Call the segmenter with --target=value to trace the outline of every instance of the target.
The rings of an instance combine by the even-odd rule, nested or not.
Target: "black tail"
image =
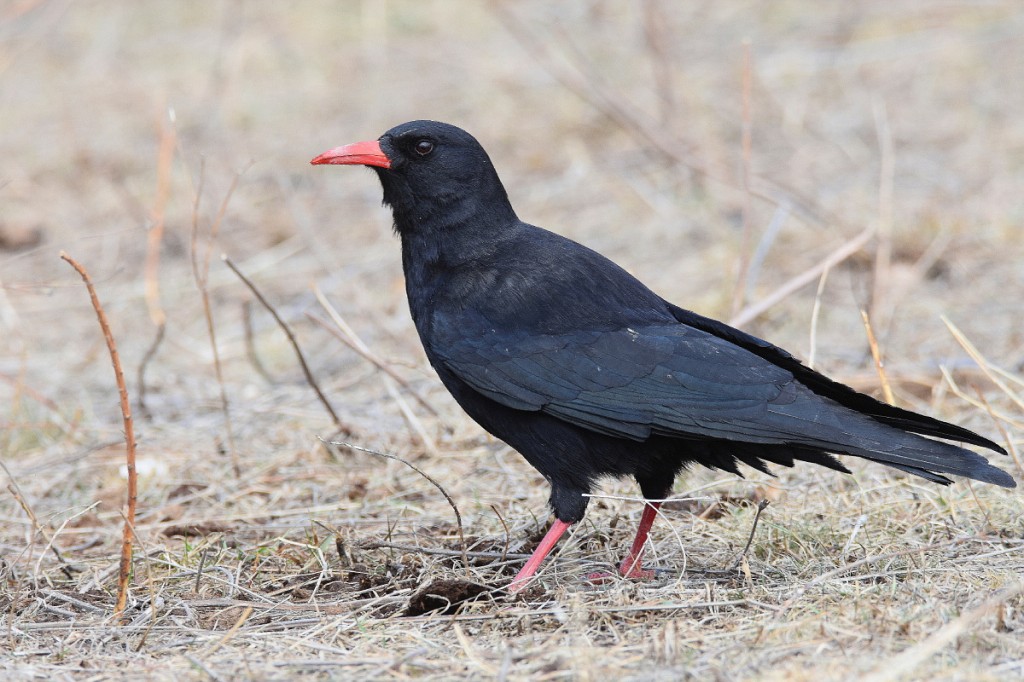
[[[842,437],[831,444],[821,444],[827,451],[856,456],[890,466],[944,485],[952,482],[941,474],[949,474],[1010,488],[1016,487],[1016,482],[1008,473],[992,465],[982,455],[950,443],[933,440],[888,423],[871,414],[845,410],[834,413],[841,425]],[[935,420],[940,425],[956,429],[960,428]],[[974,434],[973,443],[986,440]]]
[[[829,399],[851,410],[868,416],[880,423],[908,432],[980,446],[1005,455],[1009,453],[996,443],[967,429],[930,417],[890,405],[833,380],[804,365],[786,351],[770,343],[715,320],[669,304],[675,317],[681,322],[701,329],[734,343],[792,373],[797,380],[816,394]]]
[[[804,445],[778,445],[721,441],[710,441],[688,444],[688,450],[696,454],[695,460],[705,465],[743,475],[736,465],[737,461],[768,474],[772,473],[765,463],[793,467],[797,461],[808,462],[845,473],[852,473],[830,453],[856,456],[886,465],[942,485],[949,485],[954,481],[941,474],[950,474],[1011,488],[1016,487],[1016,482],[1009,474],[989,464],[984,457],[960,447],[919,437],[912,434],[902,433],[902,437],[918,441],[909,447],[900,445],[891,451],[865,450],[847,445],[821,448]]]

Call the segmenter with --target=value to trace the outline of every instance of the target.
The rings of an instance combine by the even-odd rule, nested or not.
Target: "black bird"
[[[515,592],[527,582],[567,528],[583,518],[595,481],[604,475],[633,476],[647,501],[635,539],[619,570],[626,577],[648,577],[640,562],[648,531],[678,472],[694,463],[739,474],[739,462],[767,473],[767,463],[789,466],[801,460],[850,473],[833,455],[851,455],[878,462],[941,484],[950,484],[949,474],[1014,488],[1013,478],[972,451],[924,436],[972,444],[1005,454],[1004,448],[970,430],[877,401],[806,367],[785,350],[739,330],[669,303],[609,259],[571,240],[519,220],[485,150],[470,134],[449,124],[415,120],[392,128],[378,139],[331,149],[312,160],[313,164],[367,165],[377,172],[400,239],[409,307],[428,359],[455,400],[481,426],[519,451],[550,483],[554,524],[509,587]]]

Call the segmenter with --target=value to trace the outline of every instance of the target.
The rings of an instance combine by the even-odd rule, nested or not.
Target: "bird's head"
[[[438,227],[440,223],[447,227],[455,221],[479,220],[481,213],[493,218],[515,219],[504,189],[486,152],[474,137],[458,127],[434,121],[420,120],[398,125],[385,133],[376,141],[359,142],[332,149],[312,159],[311,164],[360,165],[369,166],[378,173],[383,189],[383,201],[393,209],[396,230],[401,234]]]

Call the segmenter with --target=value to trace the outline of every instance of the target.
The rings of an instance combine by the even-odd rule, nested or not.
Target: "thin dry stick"
[[[16,377],[0,371],[0,379],[11,385],[15,391],[14,395],[15,401],[19,400],[22,393],[28,396],[45,407],[53,413],[55,417],[65,424],[67,424],[60,412],[60,407],[50,398],[44,395],[24,382],[23,371]]]
[[[921,642],[905,650],[901,653],[885,661],[873,670],[864,680],[871,682],[886,682],[899,679],[914,670],[928,658],[959,638],[973,625],[991,613],[998,610],[1005,602],[1024,592],[1024,583],[1019,583],[996,593],[976,607],[966,612]]]
[[[813,369],[815,364],[817,343],[817,331],[822,297],[827,280],[830,272],[830,268],[826,268],[821,274],[815,296],[810,323],[810,336],[809,343],[810,347],[807,362],[807,366]]]
[[[798,588],[793,595],[781,604],[775,618],[780,618],[811,588],[849,572],[871,564],[886,561],[906,555],[921,554],[939,549],[954,547],[976,539],[972,537],[958,537],[945,541],[922,546],[902,549],[891,552],[868,557],[844,564],[816,577]]]
[[[9,482],[7,488],[31,522],[32,528],[32,541],[29,548],[28,561],[31,562],[35,542],[35,538],[37,534],[43,537],[61,565],[62,572],[70,579],[72,576],[70,566],[55,545],[55,537],[51,538],[47,532],[39,522],[37,517],[22,493],[16,480],[4,462],[0,459],[0,466],[7,475]],[[32,579],[35,581],[35,574]]]
[[[200,590],[201,580],[206,559],[209,552],[210,548],[206,547],[201,554],[199,563],[196,572],[196,577],[195,581],[194,592],[198,595]]]
[[[742,235],[739,250],[739,258],[731,311],[734,316],[742,307],[747,287],[747,279],[750,262],[750,244],[752,240],[752,231],[751,157],[752,137],[751,105],[752,70],[751,61],[751,46],[749,40],[744,40],[743,45],[741,88],[742,92],[742,111],[741,134],[743,202],[742,207]]]
[[[394,460],[404,464],[422,476],[438,489],[452,508],[456,518],[458,531],[462,550],[461,554],[464,566],[469,567],[466,542],[463,531],[462,517],[454,500],[440,484],[432,477],[408,461],[396,455],[386,453],[350,443],[337,441],[326,441],[318,437],[321,442],[338,447],[345,447],[377,456],[382,458]]]
[[[890,288],[892,250],[894,176],[894,161],[893,140],[884,101],[876,101],[873,110],[875,121],[880,155],[878,224],[871,304],[871,315],[883,330],[887,329],[889,320],[887,297]]]
[[[332,406],[320,388],[307,363],[298,342],[290,328],[280,316],[275,309],[256,287],[235,265],[226,254],[222,254],[221,259],[242,281],[250,290],[259,302],[264,306],[287,337],[295,353],[306,379],[327,411],[336,427],[341,431],[347,430],[343,424]]]
[[[119,393],[126,445],[127,491],[127,507],[123,532],[118,584],[118,591],[114,614],[114,622],[119,622],[126,605],[127,593],[132,561],[132,540],[137,498],[136,445],[131,411],[126,384],[114,339],[108,321],[90,277],[84,267],[62,251],[60,257],[75,269],[82,278],[87,288],[110,354]]]
[[[398,374],[381,358],[377,356],[364,345],[358,336],[348,337],[343,330],[334,327],[326,320],[313,313],[307,311],[305,316],[320,326],[400,385],[425,409],[433,416],[439,416],[437,412],[426,399],[421,396],[407,381]]]
[[[252,614],[254,610],[254,606],[248,606],[242,612],[239,617],[230,629],[225,633],[223,637],[219,640],[206,651],[204,652],[203,656],[210,656],[235,636],[240,629]]]
[[[191,239],[191,259],[194,279],[201,295],[205,319],[213,357],[216,378],[218,382],[220,399],[233,471],[237,479],[241,476],[241,468],[234,438],[229,405],[217,343],[208,288],[209,263],[213,244],[230,198],[236,186],[241,174],[236,174],[222,203],[220,209],[207,237],[207,248],[202,268],[200,269],[198,251],[199,211],[205,165],[205,159],[200,166],[200,176],[198,185],[195,189],[193,209]]]
[[[755,319],[764,312],[780,302],[795,292],[819,278],[824,271],[834,267],[851,256],[863,247],[875,235],[875,226],[869,226],[827,256],[817,264],[789,280],[763,299],[746,307],[730,319],[729,324],[736,326],[742,326]]]
[[[145,265],[145,299],[151,319],[157,326],[162,326],[165,322],[166,317],[160,301],[159,286],[160,249],[165,226],[165,211],[170,191],[170,179],[176,141],[175,115],[172,109],[168,111],[168,121],[160,121],[160,142],[157,163],[157,192],[151,212],[152,226],[149,231],[147,241],[147,253]]]
[[[376,357],[348,325],[338,312],[322,295],[318,288],[314,284],[314,289],[321,303],[331,316],[338,328],[332,327],[323,319],[307,311],[306,316],[320,326],[386,373],[382,378],[385,388],[398,407],[403,418],[423,445],[428,454],[435,456],[439,454],[439,450],[422,423],[396,388],[395,383],[400,383],[404,387],[436,416],[436,411],[411,388],[408,384]]]
[[[984,406],[986,411],[992,419],[1007,446],[1011,456],[1023,478],[1024,476],[1024,465],[1021,460],[1020,455],[1013,440],[1010,436],[1003,423],[995,414],[990,404],[980,389],[975,386],[975,390],[979,400]]]
[[[491,507],[495,513],[503,527],[505,536],[505,541],[501,555],[500,562],[504,562],[507,555],[510,543],[510,538],[509,527],[498,509],[496,505],[492,504]]]
[[[157,326],[157,332],[152,343],[146,351],[139,365],[137,373],[137,379],[139,388],[137,402],[140,412],[148,419],[149,411],[145,403],[146,388],[145,377],[145,371],[151,361],[155,356],[165,336],[166,330],[166,323],[163,319]]]
[[[432,415],[436,417],[440,415],[432,405],[418,394],[411,385],[389,367],[387,363],[370,349],[347,323],[335,307],[331,304],[318,286],[314,284],[312,288],[316,299],[347,338],[337,337],[343,342],[401,385],[405,389]],[[331,328],[314,315],[307,313],[310,318],[317,321],[327,329]]]
[[[861,314],[871,352],[879,377],[884,399],[891,405],[895,405],[894,395],[884,367],[883,359],[866,310],[861,310]]]
[[[744,548],[731,565],[725,570],[729,572],[733,571],[738,567],[745,557],[752,543],[761,516],[763,511],[770,503],[769,499],[764,499],[759,502],[755,515],[751,530]]]
[[[249,358],[250,362],[259,374],[269,383],[273,384],[274,380],[263,364],[257,352],[254,339],[254,332],[252,322],[252,303],[249,299],[243,302],[242,311],[242,315],[246,352]]]
[[[940,318],[960,345],[975,362],[988,379],[1003,391],[1020,409],[1024,411],[1024,400],[999,377],[996,373],[1005,375],[1005,371],[994,372],[995,367],[985,358],[977,348],[948,317],[943,314]]]
[[[962,390],[956,382],[948,368],[940,365],[940,370],[951,391],[959,398],[979,409],[985,409],[985,405],[975,399]],[[990,408],[990,414],[1007,423],[1012,425],[1016,428],[1024,429],[1024,421],[1020,421],[1005,413],[995,408]]]
[[[150,318],[156,327],[157,331],[154,341],[143,357],[138,369],[138,393],[137,400],[140,412],[146,413],[145,398],[146,392],[145,371],[149,363],[155,355],[164,337],[166,326],[166,315],[160,302],[159,281],[160,252],[165,226],[165,210],[170,191],[170,179],[176,141],[175,115],[172,108],[168,113],[168,121],[160,121],[160,141],[157,163],[157,192],[151,212],[152,225],[147,235],[147,252],[145,264],[145,299]]]

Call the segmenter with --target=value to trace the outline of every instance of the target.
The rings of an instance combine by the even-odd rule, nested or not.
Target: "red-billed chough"
[[[456,127],[434,121],[414,121],[394,127],[378,139],[335,148],[313,159],[312,164],[367,165],[377,172],[400,239],[410,312],[428,358],[453,397],[477,423],[521,453],[551,484],[550,504],[557,519],[510,587],[514,591],[524,586],[567,528],[583,518],[595,481],[604,475],[634,476],[647,500],[636,537],[619,570],[627,577],[648,577],[640,563],[645,541],[661,500],[669,495],[675,476],[692,462],[739,474],[739,462],[766,473],[768,463],[790,466],[799,460],[850,473],[833,455],[852,455],[884,464],[940,484],[952,483],[945,473],[1014,488],[1014,479],[974,452],[934,438],[971,444],[1006,454],[1001,446],[967,429],[886,404],[809,369],[783,349],[734,328],[669,303],[610,260],[576,242],[519,220],[486,152],[473,136]]]

